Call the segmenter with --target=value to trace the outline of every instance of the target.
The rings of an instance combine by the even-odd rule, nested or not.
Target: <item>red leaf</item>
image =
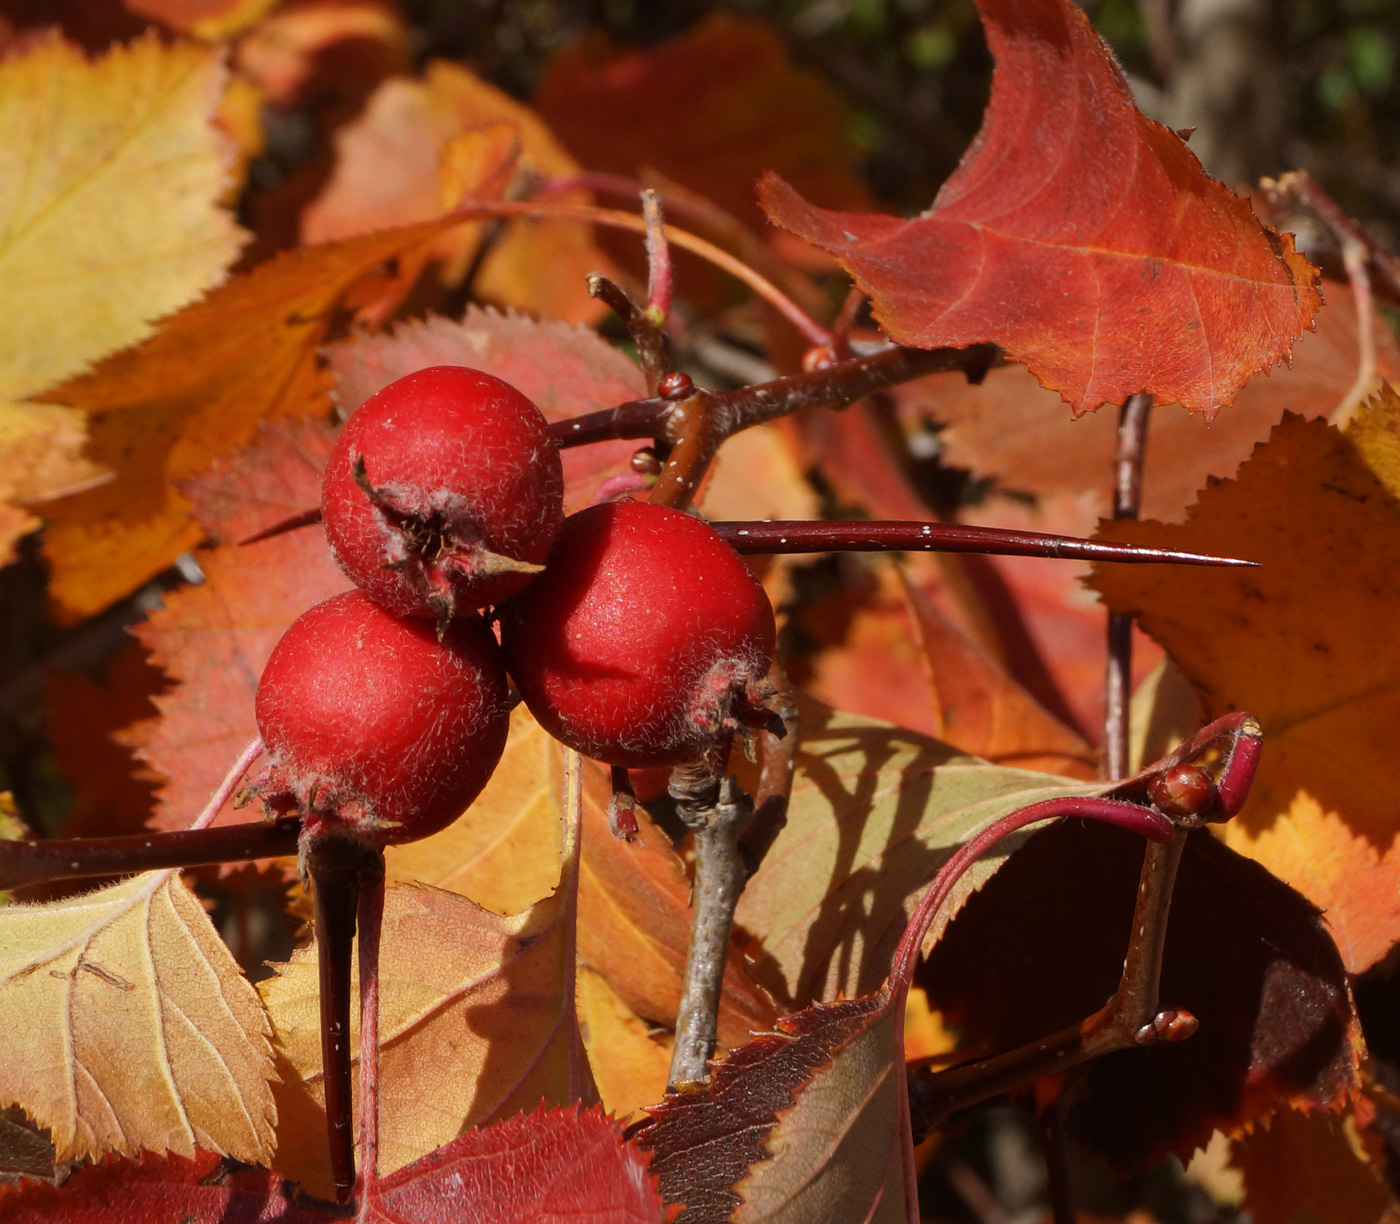
[[[639,1149],[623,1140],[613,1123],[598,1110],[539,1109],[529,1115],[519,1115],[482,1130],[473,1130],[377,1183],[360,1218],[366,1224],[432,1224],[479,1220],[502,1224],[567,1220],[573,1224],[658,1224],[665,1217],[655,1178],[647,1172],[648,1157]]]
[[[358,1217],[362,1224],[431,1224],[481,1220],[499,1224],[527,1224],[566,1219],[572,1224],[657,1224],[664,1219],[662,1201],[644,1152],[623,1140],[614,1124],[598,1110],[541,1109],[472,1131],[377,1183]],[[144,1156],[140,1161],[109,1158],[105,1163],[80,1170],[61,1188],[35,1181],[0,1187],[0,1216],[9,1224],[159,1224],[324,1224],[347,1218],[344,1210],[306,1200],[270,1169],[237,1165],[201,1149],[192,1158]]]
[[[766,177],[759,192],[771,219],[834,254],[874,300],[875,315],[899,342],[930,348],[994,341],[1081,413],[1141,390],[1208,414],[1231,401],[1250,375],[1284,358],[1320,303],[1313,270],[1285,237],[1260,225],[1247,204],[1207,175],[1178,136],[1140,113],[1108,49],[1070,0],[978,0],[997,67],[983,129],[929,211],[913,220],[815,209],[779,178]]]

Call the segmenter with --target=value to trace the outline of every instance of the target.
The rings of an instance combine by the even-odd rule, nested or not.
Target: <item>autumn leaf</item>
[[[6,1057],[0,1067],[0,1099],[19,1102],[34,1120],[51,1131],[59,1160],[78,1159],[112,1151],[134,1156],[141,1149],[190,1155],[199,1145],[251,1161],[270,1159],[276,1115],[269,1083],[273,1071],[266,1014],[198,901],[171,871],[140,875],[96,892],[44,905],[11,904],[0,908],[0,1009],[7,1034]]]
[[[1105,787],[1025,770],[998,767],[901,728],[803,703],[800,746],[786,825],[741,897],[735,919],[747,934],[752,976],[784,1005],[799,1007],[814,1000],[867,993],[879,987],[914,903],[930,878],[959,845],[1001,815],[1041,800],[1100,793]],[[966,873],[931,930],[930,940],[937,940],[953,912],[999,868],[1018,843],[1012,838]]]
[[[645,383],[638,368],[619,350],[588,329],[555,320],[536,321],[523,315],[470,307],[461,323],[438,317],[398,324],[390,335],[366,337],[330,347],[326,356],[336,380],[337,401],[347,414],[383,386],[412,371],[438,364],[467,365],[504,379],[537,405],[548,420],[557,421],[646,396]],[[638,442],[621,440],[561,451],[566,485],[566,511],[586,506],[604,480],[625,471]]]
[[[556,891],[523,911],[505,918],[453,893],[420,885],[393,885],[387,889],[380,960],[380,1075],[386,1087],[380,1103],[380,1162],[385,1173],[401,1168],[465,1131],[539,1103],[596,1102],[597,1093],[578,1029],[574,1001],[578,849],[578,826],[567,823]],[[280,1125],[277,1168],[317,1191],[330,1189],[322,1091],[316,948],[314,944],[298,952],[260,987],[274,1031],[283,1083],[277,1094]]]
[[[275,0],[124,0],[126,7],[134,13],[157,20],[171,29],[208,41],[214,41],[237,33],[256,23],[275,5]]]
[[[758,1224],[790,1224],[818,1220],[905,1221],[906,1212],[897,1114],[908,1107],[900,1092],[893,993],[887,986],[872,996],[818,1005],[779,1020],[775,1032],[762,1034],[715,1065],[705,1086],[671,1094],[651,1111],[651,1121],[635,1134],[638,1145],[652,1154],[652,1166],[666,1201],[685,1205],[675,1224]]]
[[[307,608],[351,585],[331,558],[321,528],[292,532],[250,545],[223,544],[199,557],[206,582],[173,591],[135,632],[173,686],[152,699],[161,717],[136,724],[120,736],[163,781],[152,826],[161,830],[187,827],[257,730],[253,701],[263,666],[286,627]],[[316,422],[289,422],[267,428],[259,443],[217,466],[189,492],[217,538],[259,529],[286,517],[289,505],[302,509],[319,501],[319,475],[332,440],[328,428]],[[215,821],[220,824],[248,820],[250,813],[234,810],[230,801]]]
[[[1132,612],[1195,684],[1209,716],[1247,707],[1263,725],[1265,746],[1249,803],[1220,833],[1233,848],[1257,860],[1320,906],[1350,972],[1360,972],[1384,956],[1400,937],[1400,785],[1392,729],[1400,718],[1397,696],[1400,657],[1394,628],[1400,617],[1400,510],[1384,479],[1383,450],[1366,442],[1372,433],[1383,439],[1400,424],[1400,402],[1392,393],[1363,413],[1354,434],[1344,435],[1325,423],[1288,416],[1231,481],[1217,482],[1204,489],[1185,524],[1116,524],[1103,530],[1104,538],[1244,556],[1263,563],[1257,570],[1163,572],[1160,567],[1097,569],[1092,583],[1112,609]]]
[[[494,128],[512,133],[513,150],[533,172],[556,179],[578,173],[579,168],[536,113],[459,65],[432,60],[421,79],[390,78],[378,87],[361,115],[338,133],[336,167],[324,191],[308,206],[302,217],[302,241],[320,242],[435,218],[460,203],[466,193],[494,199],[509,185],[514,159],[479,165],[481,172],[462,181],[462,140]],[[573,322],[596,321],[606,308],[587,293],[586,276],[593,271],[610,272],[612,263],[592,242],[590,227],[575,220],[514,221],[486,254],[473,286],[480,296],[504,306],[526,309]],[[441,254],[457,263],[457,278],[482,229],[479,222],[466,233],[454,234]],[[576,191],[565,198],[584,204],[592,197]]]
[[[166,320],[153,337],[102,362],[94,371],[45,393],[45,399],[81,410],[90,417],[91,459],[116,471],[113,481],[49,504],[45,550],[52,572],[50,592],[62,617],[72,621],[100,610],[167,566],[202,537],[184,499],[171,487],[253,439],[259,420],[327,414],[330,402],[324,374],[317,368],[316,351],[346,294],[382,265],[434,239],[452,221],[444,220],[287,253],[237,278]]]
[[[1244,1174],[1244,1206],[1257,1224],[1289,1224],[1305,1213],[1319,1224],[1368,1224],[1400,1214],[1400,1206],[1381,1172],[1373,1167],[1358,1143],[1348,1117],[1318,1112],[1308,1113],[1286,1108],[1278,1110],[1265,1124],[1231,1143],[1230,1165]]]
[[[165,45],[153,36],[115,47],[94,62],[53,34],[0,65],[0,219],[0,311],[7,321],[6,345],[0,361],[0,400],[31,395],[81,371],[96,359],[151,335],[151,320],[176,310],[222,279],[245,237],[219,203],[228,170],[224,138],[211,121],[227,78],[217,51],[190,45]]]
[[[463,1135],[373,1186],[358,1218],[369,1224],[409,1221],[426,1224],[489,1219],[495,1224],[530,1224],[548,1218],[566,1218],[577,1224],[661,1224],[662,1204],[644,1154],[622,1140],[615,1126],[596,1110],[539,1109]],[[275,1219],[280,1224],[328,1224],[345,1218],[345,1209],[316,1201],[269,1169],[231,1165],[211,1152],[196,1150],[192,1158],[144,1156],[138,1162],[113,1159],[79,1171],[60,1189],[44,1183],[0,1184],[0,1208],[9,1224],[46,1224],[58,1218],[78,1224],[247,1224]]]
[[[1097,777],[1095,753],[1081,738],[1042,708],[986,649],[963,633],[901,566],[878,565],[872,606],[856,607],[842,644],[820,651],[805,687],[820,700],[849,712],[890,720],[995,763],[1083,778]]]
[[[534,99],[539,112],[571,152],[587,167],[633,176],[652,168],[761,230],[764,220],[754,195],[754,182],[765,169],[784,175],[800,190],[833,207],[862,207],[870,194],[855,170],[860,154],[850,134],[848,102],[817,74],[792,62],[783,37],[769,23],[716,11],[682,34],[648,50],[613,48],[591,35],[563,49],[550,62]]]
[[[467,897],[484,909],[502,915],[518,913],[553,893],[559,882],[559,857],[563,843],[563,812],[560,804],[562,750],[539,726],[522,703],[512,713],[508,744],[494,775],[469,809],[470,815],[425,839],[385,848],[387,880],[422,883]]]
[[[975,387],[961,374],[929,376],[891,389],[906,429],[920,431],[926,419],[947,426],[938,433],[943,462],[995,479],[1005,488],[1038,496],[1095,492],[1100,517],[1111,509],[1112,460],[1118,421],[1111,414],[1095,413],[1070,421],[1058,410],[1059,397],[1041,387],[1024,367],[1008,366],[993,370]],[[1324,279],[1321,288],[1327,303],[1315,315],[1316,331],[1303,333],[1292,349],[1291,362],[1247,383],[1227,412],[1208,424],[1201,417],[1169,410],[1153,412],[1142,479],[1142,517],[1179,521],[1209,477],[1230,477],[1287,410],[1309,417],[1328,416],[1343,401],[1357,376],[1359,334],[1354,298],[1347,285]],[[1400,379],[1400,346],[1383,318],[1372,327],[1378,368],[1384,378]]]
[[[15,545],[20,537],[41,527],[42,502],[104,484],[113,474],[86,456],[87,422],[81,413],[55,405],[0,401],[0,564],[7,563],[15,557]]]
[[[585,965],[579,965],[577,1006],[581,1033],[595,1077],[603,1107],[623,1121],[641,1109],[662,1098],[667,1087],[674,1043],[673,1035],[646,1023],[617,995],[603,975]]]
[[[1185,1160],[1218,1129],[1233,1131],[1252,1125],[1289,1101],[1306,1110],[1337,1107],[1355,1090],[1361,1041],[1343,964],[1322,920],[1304,898],[1206,832],[1190,835],[1174,887],[1159,996],[1162,1007],[1184,1007],[1197,1016],[1201,1028],[1190,1040],[1118,1051],[1089,1064],[1063,1085],[1059,1101],[1068,1131],[1084,1149],[1120,1170],[1149,1168],[1171,1150]],[[915,975],[933,1004],[960,1033],[966,1057],[987,1057],[1084,1020],[1110,997],[1122,972],[1143,856],[1141,839],[1120,831],[1068,820],[1035,833],[955,918]]]
[[[895,341],[927,348],[994,342],[1081,413],[1141,391],[1208,415],[1229,404],[1251,375],[1282,360],[1319,305],[1314,269],[1294,250],[1291,236],[1278,236],[1258,222],[1248,204],[1208,177],[1178,135],[1140,113],[1109,49],[1071,0],[980,0],[979,7],[996,65],[989,108],[973,145],[928,212],[911,220],[817,209],[777,176],[766,175],[759,192],[770,219],[833,254],[872,298],[875,316]]]

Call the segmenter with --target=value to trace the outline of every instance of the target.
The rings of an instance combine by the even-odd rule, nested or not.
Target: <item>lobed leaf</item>
[[[1140,113],[1111,52],[1071,0],[980,0],[979,7],[996,65],[991,98],[980,134],[927,213],[911,220],[817,209],[777,176],[766,175],[759,192],[770,219],[833,254],[872,298],[875,316],[897,342],[927,348],[994,342],[1072,406],[1077,415],[1140,391],[1209,415],[1229,403],[1251,375],[1284,359],[1319,305],[1315,270],[1294,250],[1292,238],[1262,226],[1247,203],[1207,176],[1179,136]]]
[[[270,1159],[276,1113],[268,1080],[273,1076],[267,1015],[198,901],[171,871],[144,874],[92,893],[46,904],[12,904],[0,908],[0,1021],[7,1032],[6,1057],[0,1064],[0,1100],[18,1102],[37,1123],[50,1129],[59,1160],[78,1159],[112,1151],[134,1156],[141,1149],[190,1155],[200,1146],[252,1161]]]
[[[1400,777],[1391,730],[1400,719],[1400,643],[1393,629],[1400,614],[1400,482],[1391,482],[1383,449],[1369,445],[1400,427],[1400,398],[1388,391],[1346,436],[1325,423],[1288,415],[1232,481],[1214,482],[1203,491],[1184,525],[1118,524],[1102,529],[1104,538],[1244,556],[1262,562],[1260,569],[1164,572],[1161,567],[1097,568],[1092,583],[1112,609],[1133,613],[1196,685],[1209,717],[1245,707],[1261,719],[1266,745],[1248,804],[1220,833],[1229,845],[1257,860],[1321,907],[1349,971],[1358,973],[1382,958],[1400,938]]]

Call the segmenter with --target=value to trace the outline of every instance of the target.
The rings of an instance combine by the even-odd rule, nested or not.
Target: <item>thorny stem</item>
[[[1079,1024],[1000,1055],[909,1081],[914,1130],[937,1129],[951,1114],[1051,1073],[1058,1073],[1116,1050],[1187,1038],[1196,1031],[1197,1019],[1184,1009],[1159,1010],[1160,975],[1173,885],[1189,831],[1203,821],[1227,819],[1244,805],[1257,765],[1261,739],[1259,723],[1250,713],[1236,712],[1208,725],[1148,771],[1116,788],[1104,799],[1055,801],[1049,803],[1091,805],[1083,814],[1113,820],[1117,807],[1136,808],[1141,819],[1166,818],[1134,802],[1146,794],[1151,779],[1184,762],[1199,763],[1214,772],[1214,807],[1176,821],[1168,839],[1144,827],[1137,829],[1150,837],[1140,879],[1123,971],[1116,991],[1104,1007]],[[969,862],[986,848],[994,825],[959,850],[940,872],[913,916],[891,978],[907,982],[928,917],[947,895],[955,859]],[[997,822],[1019,821],[1018,828],[1032,808]]]
[[[806,408],[851,403],[866,394],[928,374],[958,370],[965,372],[971,381],[979,381],[997,358],[996,350],[985,344],[963,349],[924,350],[894,346],[871,355],[851,358],[817,369],[726,392],[703,392],[708,412],[714,419],[714,430],[724,437]],[[680,405],[660,399],[627,401],[608,409],[553,423],[550,430],[558,446],[566,448],[615,439],[644,439],[659,437],[676,442],[680,424]]]
[[[1140,881],[1127,960],[1116,992],[1104,1007],[1080,1023],[997,1056],[947,1069],[911,1086],[918,1129],[936,1130],[954,1113],[1050,1074],[1059,1073],[1117,1050],[1190,1035],[1191,1027],[1173,1028],[1170,1021],[1183,1018],[1186,1012],[1158,1012],[1157,989],[1172,886],[1187,834],[1185,830],[1177,830],[1168,843],[1149,843]]]
[[[736,551],[743,555],[794,554],[834,551],[927,551],[945,553],[976,553],[1134,563],[1178,563],[1232,567],[1253,567],[1257,562],[1015,530],[951,523],[931,523],[919,520],[841,521],[804,520],[718,521],[708,524]]]
[[[1122,779],[1128,772],[1129,744],[1129,708],[1131,696],[1132,617],[1111,611],[1108,618],[1105,685],[1104,772],[1110,780]],[[1134,520],[1139,514],[1143,464],[1152,396],[1140,393],[1129,397],[1122,406],[1118,428],[1114,464],[1114,518]]]
[[[379,1078],[380,944],[385,896],[385,866],[381,852],[364,858],[359,875],[358,915],[360,995],[360,1124],[359,1157],[361,1184],[361,1215],[365,1212],[378,1176],[379,1122]]]
[[[754,808],[733,777],[717,777],[704,762],[675,768],[668,788],[682,819],[695,833],[695,870],[690,941],[679,1009],[668,1091],[705,1079],[717,1039],[717,1017],[724,970],[727,963],[734,912],[747,877],[738,848],[739,834]]]

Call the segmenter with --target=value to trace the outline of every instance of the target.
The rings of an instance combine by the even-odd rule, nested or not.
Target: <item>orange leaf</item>
[[[1196,685],[1211,718],[1230,709],[1249,709],[1263,724],[1265,746],[1249,803],[1220,833],[1232,847],[1256,859],[1321,907],[1350,971],[1359,973],[1382,957],[1400,937],[1400,762],[1394,750],[1393,728],[1400,720],[1400,660],[1395,631],[1400,616],[1400,506],[1372,466],[1365,433],[1376,421],[1400,423],[1400,398],[1391,391],[1359,416],[1356,433],[1345,436],[1325,423],[1288,415],[1233,479],[1204,489],[1185,524],[1115,524],[1102,530],[1105,538],[1243,556],[1263,562],[1259,570],[1178,570],[1168,574],[1163,567],[1097,567],[1092,583],[1112,609],[1132,612]]]
[[[1179,136],[1140,113],[1111,52],[1071,0],[980,0],[979,7],[997,68],[982,130],[929,211],[914,220],[816,209],[777,176],[767,175],[759,191],[770,219],[833,254],[873,298],[875,315],[895,341],[928,348],[995,342],[1081,413],[1140,391],[1209,415],[1228,403],[1252,374],[1284,359],[1320,303],[1312,267],[1294,251],[1292,237],[1277,235],[1257,221],[1248,205],[1206,174]]]
[[[303,213],[302,240],[320,242],[440,216],[467,195],[495,199],[508,184],[515,150],[532,170],[554,178],[576,173],[578,168],[536,113],[456,64],[431,61],[422,80],[390,79],[377,88],[363,113],[338,133],[336,166],[329,184]],[[504,305],[580,322],[598,319],[606,308],[587,294],[586,274],[611,268],[608,259],[593,245],[588,226],[569,220],[526,221],[513,222],[485,257],[473,287],[480,295]],[[480,223],[443,241],[437,253],[453,262],[459,277],[483,227]],[[492,131],[493,156],[466,155],[461,139]],[[463,170],[474,162],[476,175],[463,180]],[[574,201],[587,202],[581,192]]]
[[[115,480],[49,505],[46,555],[53,572],[50,589],[61,617],[69,621],[97,612],[160,571],[202,537],[185,501],[171,486],[252,439],[259,419],[324,414],[330,406],[324,374],[317,367],[316,350],[346,293],[382,265],[434,239],[453,222],[442,220],[283,254],[224,285],[167,320],[153,337],[102,362],[94,371],[53,390],[44,397],[90,414],[91,458],[116,470]]]

